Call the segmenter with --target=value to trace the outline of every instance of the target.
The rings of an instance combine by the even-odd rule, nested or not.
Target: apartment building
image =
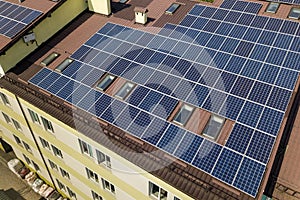
[[[297,63],[300,56],[297,44],[299,25],[294,1],[289,4],[279,4],[274,12],[274,3],[262,1],[245,1],[217,0],[212,3],[199,3],[183,0],[175,5],[173,1],[148,1],[140,2],[133,0],[128,2],[62,1],[55,2],[42,0],[38,3],[28,0],[19,4],[41,11],[26,27],[9,39],[8,30],[0,36],[0,41],[6,41],[1,50],[0,62],[4,76],[0,79],[1,115],[1,137],[12,146],[18,158],[39,175],[45,182],[54,187],[64,196],[71,199],[119,199],[123,200],[140,199],[174,200],[205,199],[261,199],[289,113],[299,86],[298,74],[300,69]],[[148,22],[144,25],[135,23],[134,7],[147,7]],[[0,7],[4,3],[16,5],[9,1],[1,1]],[[25,43],[24,35],[32,39]]]

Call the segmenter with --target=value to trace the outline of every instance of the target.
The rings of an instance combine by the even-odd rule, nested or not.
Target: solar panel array
[[[254,197],[256,196],[260,183],[299,73],[299,49],[298,23],[286,20],[275,19],[256,15],[260,8],[261,4],[235,1],[233,8],[228,6],[229,1],[225,1],[220,8],[199,5],[195,5],[179,25],[168,24],[157,34],[108,23],[95,34],[70,57],[75,61],[61,73],[44,68],[33,77],[29,82],[78,107],[101,119],[113,124],[125,131],[198,168],[210,174],[216,178]],[[232,120],[236,122],[224,147],[186,130],[166,120],[180,100]],[[133,92],[123,101],[108,95],[94,88],[94,85],[105,72],[121,77],[137,84]]]
[[[1,34],[10,38],[12,38],[20,32],[28,25],[32,22],[42,14],[42,12],[14,4],[6,1],[0,0],[0,34]]]

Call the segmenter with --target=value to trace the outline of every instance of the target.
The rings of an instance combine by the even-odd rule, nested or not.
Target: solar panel
[[[242,156],[228,149],[224,148],[220,155],[213,170],[212,174],[216,177],[224,181],[229,184],[232,184],[234,177],[237,171],[239,166],[242,159]]]
[[[0,17],[6,19],[1,21],[0,34],[1,34],[9,38],[13,38],[14,37],[18,34],[27,26],[39,17],[42,13],[42,12],[21,6],[8,2],[4,1],[0,1],[1,2],[1,6]]]
[[[61,98],[103,120],[111,123],[123,130],[161,149],[227,183],[255,197],[265,168],[262,164],[267,162],[282,121],[300,70],[298,63],[300,59],[299,48],[300,40],[289,28],[295,31],[298,27],[286,20],[274,20],[269,17],[255,15],[261,7],[259,3],[225,0],[219,9],[196,4],[179,25],[167,24],[155,35],[142,30],[137,30],[119,25],[108,23],[70,56],[75,60],[60,74],[44,68],[28,81]],[[224,147],[209,141],[201,136],[191,133],[167,120],[180,101],[184,102],[234,121],[235,124]],[[134,90],[122,101],[91,88],[104,72],[111,73],[137,84]],[[285,41],[289,41],[293,45],[288,45]],[[55,84],[64,86],[59,88]]]

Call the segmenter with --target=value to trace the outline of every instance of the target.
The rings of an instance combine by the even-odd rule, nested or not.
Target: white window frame
[[[158,200],[167,200],[168,196],[168,192],[159,186],[149,181],[149,196],[150,196]],[[158,191],[157,190],[157,195],[156,193],[152,193],[154,192],[153,189],[155,187],[157,187]],[[165,195],[164,197],[161,195]]]
[[[23,147],[23,144],[20,138],[13,134],[13,136],[15,140],[16,143],[22,147]]]
[[[70,180],[70,176],[68,172],[62,168],[60,167],[59,167],[61,174],[61,176]]]
[[[66,186],[57,179],[56,180],[57,184],[59,189],[62,191],[66,192]]]
[[[3,94],[5,93],[0,92],[0,96],[4,105],[11,106],[10,101],[8,99],[7,95]]]
[[[22,142],[24,147],[28,152],[32,153],[32,152],[31,148],[29,144],[23,141]]]
[[[85,167],[86,171],[88,179],[89,179],[97,183],[99,182],[99,178],[97,177],[99,177],[97,173],[93,172],[93,171],[86,167],[86,169]]]
[[[59,170],[57,164],[52,161],[49,159],[48,160],[49,164],[51,168],[52,169],[57,171],[58,173]]]
[[[111,168],[111,160],[110,156],[107,155],[100,151],[101,150],[96,149],[96,155],[98,164],[102,164],[109,168]]]
[[[52,52],[52,53],[48,55],[45,59],[41,61],[41,65],[46,66],[50,65],[50,64],[60,56],[60,54],[55,52]]]
[[[11,119],[6,113],[2,112],[2,114],[4,118],[7,123],[8,124],[12,124],[12,120]]]
[[[33,123],[40,124],[41,124],[40,121],[39,115],[35,112],[30,109],[28,109],[28,111],[31,117]]]
[[[103,200],[102,196],[101,196],[97,193],[92,190],[91,191],[93,200]]]
[[[36,171],[40,171],[40,167],[32,160],[31,159],[32,164]]]
[[[40,137],[39,138],[43,148],[50,150],[51,150],[51,148],[49,142],[44,139]]]
[[[32,164],[30,159],[25,155],[23,153],[23,156],[27,164],[30,165]]]
[[[54,155],[58,157],[63,158],[63,156],[62,151],[55,146],[51,144],[52,152],[53,150]]]
[[[82,141],[83,140],[78,139],[80,147],[82,153],[89,156],[93,158],[93,155],[92,146],[86,142]]]
[[[214,141],[217,140],[223,127],[225,123],[225,118],[215,115],[211,115],[211,116],[205,127],[203,131],[203,135],[208,138],[214,140]],[[209,128],[209,127],[213,121],[220,123],[220,129],[219,127],[218,132],[214,135],[216,135],[215,137],[211,135],[206,133]]]
[[[16,120],[12,118],[11,119],[12,123],[13,123],[16,130],[21,131],[22,131],[22,129],[20,123]]]
[[[111,183],[103,178],[101,178],[103,189],[110,192],[110,193],[115,194],[116,192],[115,186]]]
[[[76,194],[68,187],[67,188],[68,193],[71,198],[71,199],[76,200],[77,200]]]
[[[113,83],[116,78],[116,76],[109,74],[105,74],[103,78],[97,83],[96,88],[102,91],[104,91]],[[107,82],[109,83],[106,83]]]
[[[66,68],[73,62],[73,60],[69,58],[67,58],[59,64],[55,69],[55,71],[60,72],[60,73]]]
[[[45,118],[41,116],[41,119],[45,130],[49,132],[54,133],[54,129],[52,124],[51,121],[50,121]]]
[[[184,126],[188,121],[193,113],[194,109],[194,107],[187,104],[183,104],[178,111],[173,119],[173,123],[174,122],[180,125]],[[184,112],[188,112],[188,115],[187,116],[182,116],[183,111]],[[182,119],[184,117],[186,118],[182,120]]]

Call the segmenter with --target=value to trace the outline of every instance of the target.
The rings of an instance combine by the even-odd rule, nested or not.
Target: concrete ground
[[[0,150],[0,190],[1,190],[5,191],[6,195],[10,197],[13,200],[37,200],[41,199],[41,196],[36,193],[27,185],[26,181],[18,177],[12,172],[11,172],[7,166],[7,160],[9,160],[15,157],[13,153],[12,152],[8,153],[4,153],[4,152]]]

